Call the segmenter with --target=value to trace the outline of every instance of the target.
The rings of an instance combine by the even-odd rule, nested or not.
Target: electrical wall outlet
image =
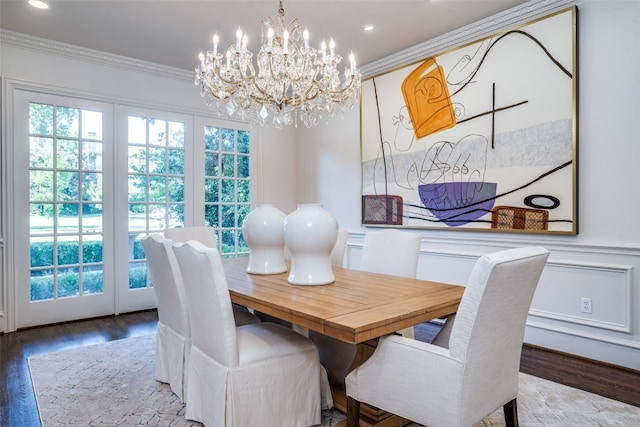
[[[592,299],[583,297],[581,300],[581,312],[591,314],[592,312]]]

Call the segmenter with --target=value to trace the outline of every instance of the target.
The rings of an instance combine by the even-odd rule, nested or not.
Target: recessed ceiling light
[[[39,0],[29,0],[28,3],[32,6],[41,9],[48,9],[49,7],[49,6],[46,2]]]
[[[367,32],[373,31],[375,28],[373,24],[368,24],[363,26],[363,30]]]

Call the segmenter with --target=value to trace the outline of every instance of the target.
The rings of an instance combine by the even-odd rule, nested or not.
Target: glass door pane
[[[59,105],[31,102],[29,106],[29,179],[30,301],[76,298],[104,292],[103,271],[103,238],[102,157],[103,147],[102,134],[103,112]]]
[[[152,233],[163,233],[165,228],[184,225],[185,151],[185,124],[177,121],[130,115],[128,119],[128,223],[129,289],[149,288],[151,284],[146,272],[146,261],[140,238]]]
[[[13,179],[10,186],[14,201],[11,221],[15,249],[12,255],[16,299],[15,328],[31,326],[111,314],[115,313],[113,199],[113,170],[104,168],[113,164],[113,107],[109,104],[80,99],[16,90],[13,97],[15,137],[13,141]]]

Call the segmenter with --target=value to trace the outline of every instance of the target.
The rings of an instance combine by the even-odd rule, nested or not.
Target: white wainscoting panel
[[[626,265],[607,265],[555,262],[548,262],[536,291],[530,311],[530,315],[543,318],[559,320],[609,330],[631,333],[631,278],[632,266]],[[591,299],[592,307],[592,313],[582,312],[581,302],[583,297]]]

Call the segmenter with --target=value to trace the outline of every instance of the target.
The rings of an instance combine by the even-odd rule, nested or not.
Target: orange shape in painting
[[[402,83],[402,92],[417,139],[442,130],[454,127],[456,123],[453,107],[444,75],[442,66],[437,65],[433,58],[429,58],[408,75]]]

